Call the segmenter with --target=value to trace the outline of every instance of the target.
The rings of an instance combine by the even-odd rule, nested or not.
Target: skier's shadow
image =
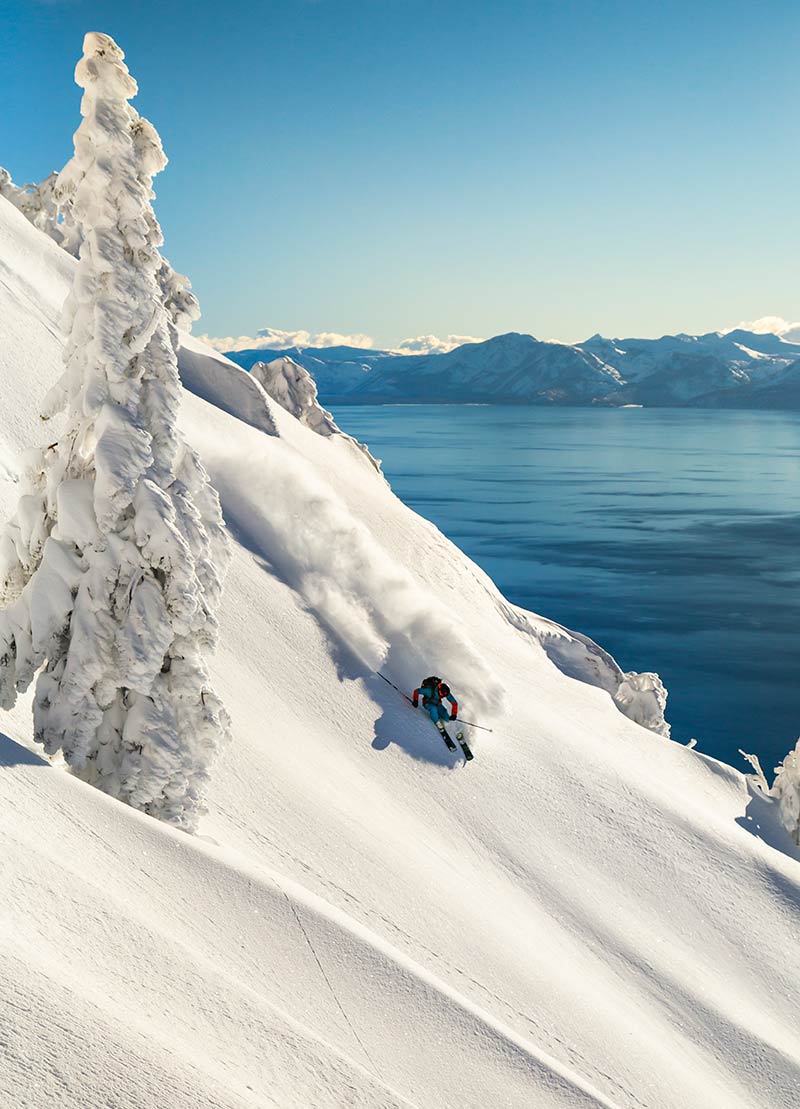
[[[460,756],[448,750],[427,713],[415,709],[402,693],[365,667],[364,663],[338,635],[335,629],[315,615],[327,636],[329,651],[340,681],[363,680],[373,701],[381,711],[376,719],[371,747],[377,751],[385,751],[393,742],[416,760],[451,768],[459,763]]]
[[[375,722],[372,748],[377,751],[384,751],[393,743],[400,747],[413,759],[451,768],[461,761],[458,755],[448,750],[427,714],[415,709],[396,691],[374,674],[365,680],[371,696],[381,710]]]

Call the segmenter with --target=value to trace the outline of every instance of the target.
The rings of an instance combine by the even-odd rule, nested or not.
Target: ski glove
[[[454,722],[457,718],[457,714],[456,711],[452,711],[450,716],[450,720]]]

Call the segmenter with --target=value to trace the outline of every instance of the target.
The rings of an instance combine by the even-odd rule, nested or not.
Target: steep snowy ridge
[[[235,540],[211,678],[231,712],[234,741],[216,765],[200,838],[188,837],[130,810],[30,753],[31,723],[27,703],[4,715],[0,757],[1,879],[0,944],[0,1102],[16,1109],[125,1107],[396,1106],[463,1109],[600,1105],[629,1109],[769,1109],[794,1103],[800,1075],[796,1020],[800,859],[769,803],[752,793],[743,775],[645,730],[618,711],[608,690],[562,672],[523,618],[516,619],[489,579],[433,527],[406,508],[345,437],[317,435],[262,392],[269,428],[185,392],[181,425],[211,471]],[[61,369],[58,311],[73,263],[8,204],[0,201],[0,374],[7,401],[0,427],[0,511],[8,516],[16,501],[17,452],[48,437],[36,406]],[[477,759],[466,769],[447,752],[428,721],[369,670],[378,662],[403,689],[434,669],[447,672],[467,716],[494,729],[472,735]]]
[[[179,363],[182,385],[197,395],[253,427],[268,434],[277,434],[271,402],[257,378],[223,356],[209,350],[205,345],[182,331]]]

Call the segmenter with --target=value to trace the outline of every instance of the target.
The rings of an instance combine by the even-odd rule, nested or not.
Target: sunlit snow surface
[[[0,1103],[11,1106],[126,1107],[442,1106],[758,1107],[791,1106],[800,1082],[797,949],[800,865],[769,804],[750,796],[743,776],[640,728],[616,710],[607,692],[561,674],[483,574],[434,529],[398,502],[361,452],[340,437],[322,438],[275,406],[276,437],[187,394],[181,423],[218,483],[238,543],[226,590],[214,682],[233,714],[234,743],[217,765],[201,839],[190,839],[126,808],[29,754],[30,718],[24,705],[4,718],[0,762],[0,930]],[[0,364],[5,400],[0,459],[43,437],[35,403],[59,371],[57,308],[70,262],[7,205],[0,204]],[[422,716],[364,667],[388,643],[390,672],[400,680],[449,666],[464,715],[495,728],[475,735],[476,760],[461,769]],[[400,585],[378,612],[352,557],[374,585],[382,571]],[[444,659],[415,656],[410,626]],[[2,481],[0,507],[6,514],[16,501],[15,483]],[[342,612],[357,617],[358,634],[343,634]]]

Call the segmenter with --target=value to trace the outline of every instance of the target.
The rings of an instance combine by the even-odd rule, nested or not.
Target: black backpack
[[[420,688],[425,688],[427,687],[432,689],[435,694],[438,690],[438,687],[442,680],[436,676],[431,676],[423,680]]]

